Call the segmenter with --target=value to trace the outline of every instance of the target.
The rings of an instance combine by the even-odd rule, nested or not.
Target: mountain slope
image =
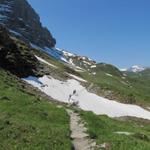
[[[82,111],[81,110],[80,115],[87,124],[86,125],[87,129],[88,127],[88,132],[90,135],[90,137],[95,139],[97,143],[99,149],[105,150],[109,149],[114,150],[149,150],[150,148],[150,136],[149,132],[150,128],[149,122],[146,122],[139,119],[135,119],[127,118],[123,121],[113,119],[106,116],[105,115],[99,116],[96,115],[91,112],[86,112]]]
[[[56,43],[56,41],[52,36],[50,32],[49,32],[47,28],[43,27],[40,21],[40,19],[37,13],[32,8],[26,0],[0,0],[0,24],[4,24],[9,30],[12,35],[20,39],[21,39],[29,44],[32,43],[41,47],[54,47]]]
[[[61,80],[61,81],[71,79],[69,78],[74,78],[81,81],[86,80],[87,82],[83,84],[90,91],[100,96],[102,96],[111,100],[116,100],[125,103],[136,104],[145,106],[145,105],[149,104],[149,82],[147,82],[146,86],[140,89],[140,82],[135,83],[133,79],[127,73],[123,73],[116,68],[115,66],[104,63],[98,63],[87,57],[79,56],[75,54],[70,53],[65,50],[52,47],[46,47],[49,45],[40,45],[40,43],[33,43],[32,40],[28,39],[28,42],[24,40],[25,44],[18,40],[18,36],[14,36],[17,38],[11,38],[19,48],[20,51],[19,56],[25,56],[20,59],[25,62],[29,62],[30,66],[33,62],[34,68],[31,68],[32,72],[28,72],[25,76],[30,75],[36,76],[50,75],[55,78]],[[13,23],[9,16],[17,12],[15,10],[23,11],[15,4],[20,4],[25,10],[29,10],[36,18],[39,18],[29,4],[24,0],[21,3],[17,0],[13,0],[9,1],[5,0],[2,0],[0,4],[2,8],[0,14],[4,16],[5,15],[7,19],[2,19],[1,23],[5,26]],[[5,68],[15,74],[11,69],[15,66],[17,66],[14,70],[24,72],[30,67],[21,66],[20,68],[16,65],[20,65],[17,60],[19,59],[16,55],[17,51],[16,50],[15,57],[16,62],[15,65],[11,64],[9,68]],[[30,18],[24,11],[19,13],[22,14],[23,21],[27,20],[31,22],[31,29],[35,30],[34,29],[34,23],[41,24],[38,19],[38,21],[34,21],[35,18]],[[5,64],[9,64],[10,59],[6,59]],[[32,32],[26,31],[28,35],[32,36]],[[10,11],[6,9],[6,7],[10,7]],[[37,30],[37,35],[41,33]],[[31,57],[27,57],[29,53]],[[14,24],[15,27],[19,25]],[[10,53],[14,54],[11,50]],[[23,55],[20,53],[26,53]],[[23,77],[22,75],[16,75]],[[12,33],[10,30],[11,35],[12,37]],[[18,33],[21,34],[20,30]]]
[[[67,112],[62,108],[57,108],[57,105],[48,101],[40,96],[39,92],[35,92],[32,88],[27,86],[28,90],[24,88],[24,84],[17,78],[11,74],[5,71],[0,68],[0,137],[1,145],[0,149],[3,150],[5,149],[10,150],[18,150],[16,149],[22,150],[26,149],[27,150],[42,150],[40,149],[49,150],[49,149],[56,150],[71,150],[71,145],[69,123],[69,118]]]
[[[13,39],[12,40],[8,34],[8,31],[2,26],[0,26],[0,67],[1,67],[8,70],[14,74],[20,77],[25,77],[31,75],[36,75],[36,73],[38,70],[39,63],[38,61],[31,51],[28,49],[21,47],[18,46]]]
[[[42,27],[38,16],[31,7],[25,0],[0,0],[0,23],[4,26],[0,26],[0,133],[1,149],[19,149],[36,150],[40,149],[50,150],[68,150],[73,149],[70,136],[69,117],[64,108],[72,109],[82,117],[88,130],[90,137],[97,141],[98,149],[127,150],[133,149],[144,150],[150,150],[149,140],[150,141],[149,127],[150,113],[150,73],[148,69],[137,73],[129,72],[122,72],[114,66],[106,63],[98,63],[87,57],[79,56],[62,49],[55,48],[55,41],[49,32]],[[85,112],[88,110],[96,113],[89,112]],[[81,123],[81,128],[85,127]],[[28,16],[30,12],[32,17]],[[74,122],[77,123],[79,119]],[[46,36],[48,33],[48,39]],[[73,129],[77,130],[78,128]]]

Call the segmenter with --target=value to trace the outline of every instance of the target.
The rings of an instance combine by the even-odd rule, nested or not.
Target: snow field
[[[73,95],[72,96],[71,99],[79,102],[79,107],[84,110],[91,111],[92,111],[97,114],[104,114],[109,116],[110,117],[132,116],[135,117],[142,118],[150,120],[150,112],[140,107],[140,106],[128,104],[123,104],[116,101],[109,100],[105,98],[99,96],[93,93],[88,92],[85,87],[82,86],[78,80],[72,79],[66,81],[62,81],[52,78],[54,77],[46,76],[46,75],[40,78],[32,77],[25,78],[22,80],[24,80],[35,87],[36,87],[42,91],[46,94],[59,101],[68,103],[69,95],[71,94]],[[73,93],[74,90],[76,90],[76,94],[73,94],[71,93]]]

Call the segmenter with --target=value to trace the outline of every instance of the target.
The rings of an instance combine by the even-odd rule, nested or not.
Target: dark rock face
[[[30,75],[35,75],[35,73],[38,67],[39,62],[38,61],[29,49],[18,47],[14,41],[9,37],[8,32],[3,26],[0,26],[0,67],[4,68],[4,69],[8,70],[12,73],[18,76],[19,77],[26,77]]]
[[[40,19],[38,15],[29,4],[26,0],[0,0],[0,23],[5,25],[8,29],[10,29],[11,34],[19,38],[27,43],[32,43],[37,45],[41,47],[54,47],[56,43],[56,41],[52,36],[50,32],[49,32],[47,28],[42,27],[41,22],[40,24]]]

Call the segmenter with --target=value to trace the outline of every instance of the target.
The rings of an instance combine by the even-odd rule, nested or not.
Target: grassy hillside
[[[144,122],[137,120],[134,121],[131,119],[127,121],[120,121],[113,119],[109,118],[106,116],[97,116],[90,112],[83,112],[83,110],[80,114],[84,121],[86,121],[87,124],[86,125],[88,129],[88,132],[92,138],[96,140],[98,145],[98,150],[102,150],[106,149],[111,150],[149,150],[150,148],[150,126],[149,124],[150,122]],[[105,144],[107,148],[102,148]]]
[[[144,77],[146,76],[138,76],[132,75],[132,76],[128,74],[127,76],[121,76],[114,73],[110,74],[110,70],[106,71],[106,68],[105,71],[101,70],[95,71],[96,73],[96,75],[94,75],[88,72],[83,72],[82,75],[84,78],[90,82],[94,83],[95,87],[99,87],[97,88],[95,88],[97,93],[97,94],[101,95],[110,99],[115,99],[124,103],[138,104],[141,105],[146,106],[150,106],[150,76]]]
[[[38,56],[42,58],[51,64],[55,65],[58,68],[54,68],[42,63],[39,66],[40,69],[38,70],[37,74],[42,75],[46,74],[50,74],[52,76],[61,80],[65,80],[69,78],[69,76],[67,76],[66,72],[69,73],[74,74],[83,78],[88,81],[89,84],[94,83],[93,85],[94,85],[92,89],[91,90],[101,96],[103,96],[109,99],[114,99],[124,103],[136,104],[144,106],[148,106],[150,107],[150,77],[148,73],[147,72],[149,71],[145,71],[142,75],[140,74],[129,74],[125,75],[121,72],[115,67],[111,65],[103,63],[101,63],[97,64],[95,68],[90,68],[84,72],[78,72],[76,71],[67,64],[59,61],[51,57],[45,53],[39,50],[28,48],[27,45],[21,42],[16,40],[18,47],[22,47],[22,49],[28,49],[28,51],[32,51],[33,54]]]
[[[57,108],[55,104],[50,103],[33,95],[28,94],[23,92],[21,87],[16,78],[10,74],[7,73],[0,69],[0,149],[3,150],[42,150],[40,149],[47,150],[67,150],[71,149],[71,142],[69,137],[70,133],[69,126],[69,118],[66,112],[63,108]]]
[[[128,79],[134,89],[138,99],[142,101],[140,102],[144,102],[147,103],[148,106],[150,106],[150,70],[148,69],[146,70],[145,70],[141,72],[137,73],[127,72]]]
[[[0,69],[0,142],[0,149],[5,150],[42,150],[40,149],[47,150],[71,150],[71,144],[69,124],[69,116],[63,108],[58,108],[56,105],[36,96],[25,91],[17,78],[9,73],[5,72],[4,70]],[[104,142],[108,149],[115,150],[150,150],[150,127],[149,122],[138,120],[133,121],[133,120],[120,121],[110,118],[106,116],[97,116],[90,112],[78,111],[85,122],[88,129],[88,133],[90,134],[91,138],[96,140],[98,145],[98,150],[103,149]],[[109,82],[107,91],[109,88],[113,89],[110,85],[115,86],[121,84],[121,78],[116,76],[107,76],[106,73],[101,71],[100,73],[95,76],[83,73],[82,74],[83,77],[96,84],[100,84],[99,86],[104,88]],[[139,83],[139,81],[144,82],[148,88],[149,83],[144,81],[138,77],[134,75],[130,76],[132,87],[135,83],[135,88]],[[51,59],[46,56],[42,55],[41,57],[45,58],[49,62],[54,64],[55,60]],[[57,61],[55,65],[57,66],[62,65],[61,70],[62,74],[64,69],[64,64],[57,64]],[[118,132],[125,132],[125,134],[118,134]],[[127,133],[130,135],[124,135]],[[126,90],[125,85],[124,89]],[[128,91],[129,93],[132,91]]]
[[[60,62],[59,62],[43,53],[39,54],[41,52],[34,50],[35,54],[43,58],[47,61],[59,67],[57,68],[59,69],[55,69],[54,68],[50,75],[57,75],[62,77],[65,79],[67,79],[64,74],[64,72],[66,72],[74,74],[83,78],[89,82],[90,83],[94,83],[94,86],[97,87],[96,90],[97,94],[106,97],[110,99],[116,99],[124,103],[129,103],[133,104],[134,103],[145,106],[150,105],[150,100],[149,102],[150,96],[150,76],[145,77],[144,75],[139,81],[139,77],[134,77],[129,75],[125,76],[121,73],[118,69],[111,65],[102,64],[98,64],[96,68],[94,68],[89,71],[81,72],[77,72]],[[96,75],[91,74],[96,71]]]

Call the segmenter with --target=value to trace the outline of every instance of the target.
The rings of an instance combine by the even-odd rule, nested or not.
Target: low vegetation
[[[98,95],[103,96],[109,99],[114,99],[124,103],[136,104],[150,107],[149,98],[150,100],[150,93],[149,95],[150,87],[150,80],[149,71],[145,72],[142,74],[129,73],[125,75],[122,73],[115,67],[111,65],[102,63],[97,64],[97,68],[92,68],[84,72],[77,72],[66,63],[63,63],[55,59],[42,51],[34,49],[28,48],[27,45],[18,40],[16,40],[17,45],[23,49],[25,50],[32,51],[33,54],[38,56],[42,58],[51,64],[55,65],[58,68],[54,68],[44,64],[42,65],[38,65],[39,69],[38,70],[37,75],[41,76],[47,74],[48,74],[56,78],[61,80],[65,80],[69,78],[65,72],[71,73],[81,77],[88,81],[90,83],[94,83],[93,87],[92,92],[96,92]],[[97,74],[92,74],[95,73]]]
[[[148,106],[150,105],[149,101],[150,97],[149,91],[150,93],[150,77],[149,75],[146,79],[144,76],[133,76],[129,75],[122,77],[116,75],[106,74],[102,69],[101,71],[97,71],[96,75],[86,72],[83,72],[82,75],[84,78],[90,82],[94,83],[94,84],[96,88],[96,93],[109,99],[114,99],[124,103],[136,104],[144,106]]]
[[[42,150],[40,149],[49,150],[67,150],[71,149],[70,131],[69,126],[69,117],[66,112],[63,108],[57,108],[56,104],[51,103],[33,95],[30,95],[24,92],[23,91],[16,77],[9,74],[0,69],[0,149],[5,150]]]
[[[110,117],[104,116],[98,116],[94,114],[91,112],[87,112],[82,111],[80,114],[83,120],[87,123],[86,125],[88,129],[88,131],[87,132],[91,135],[89,136],[97,141],[98,148],[97,146],[97,149],[100,150],[106,150],[104,149],[111,150],[149,150],[150,148],[150,126],[148,121],[143,121],[136,119],[135,120],[129,119],[125,121],[121,121],[109,118]]]

